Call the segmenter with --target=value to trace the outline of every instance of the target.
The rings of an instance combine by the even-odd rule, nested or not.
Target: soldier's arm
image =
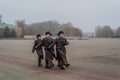
[[[42,46],[44,46],[45,42],[43,37],[42,42]]]
[[[55,45],[56,44],[56,40],[55,38],[52,42],[52,44],[48,47],[49,49]]]
[[[43,45],[42,41],[41,41],[34,47],[37,48],[38,48],[38,47]]]
[[[36,44],[36,41],[34,41],[34,44],[32,49],[32,53],[34,53]]]
[[[65,44],[63,45],[69,45],[69,43],[65,37]]]

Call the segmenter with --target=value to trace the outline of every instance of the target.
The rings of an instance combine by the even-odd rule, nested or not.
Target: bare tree
[[[78,28],[75,28],[76,36],[78,36],[82,37],[83,35],[82,30]]]
[[[68,22],[70,23],[65,23],[61,25],[61,30],[64,31],[67,36],[80,36],[78,37],[82,36],[82,32],[79,28],[75,28],[72,24],[73,23]]]
[[[56,33],[61,30],[64,31],[67,36],[77,36],[81,37],[82,36],[82,32],[79,28],[75,28],[72,23],[69,22],[67,23],[60,24],[59,22],[55,21],[47,21],[43,22],[35,23],[28,25],[27,24],[27,28],[25,28],[26,35],[27,34],[35,35],[39,33],[42,34],[43,34],[47,31],[49,31],[55,33]],[[24,29],[25,22],[23,21],[17,21],[18,26],[22,26],[20,27]]]
[[[105,38],[109,37],[113,37],[114,35],[114,33],[110,26],[106,26],[108,25],[102,27],[98,26],[97,26],[95,31],[96,35],[96,37],[107,37]]]
[[[102,29],[102,37],[113,37],[114,34],[113,31],[110,26],[104,26]]]
[[[35,23],[28,25],[28,27],[26,29],[26,34],[36,34],[41,33],[39,34],[44,34],[46,31],[57,32],[60,30],[60,26],[59,22],[55,21],[47,21],[43,22]]]
[[[16,25],[22,29],[22,38],[25,34],[25,27],[27,26],[25,22],[25,20],[17,20],[16,23]]]

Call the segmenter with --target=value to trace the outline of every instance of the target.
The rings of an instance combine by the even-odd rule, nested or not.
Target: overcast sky
[[[105,25],[109,25],[114,29],[116,29],[119,25],[120,27],[120,0],[0,0],[0,15],[1,13],[3,17],[3,21],[7,23],[15,23],[15,20],[21,19],[25,19],[26,23],[30,23],[39,22],[50,20],[56,20],[62,23],[63,22],[72,22],[74,25],[75,26],[81,29],[85,32],[93,32],[95,27],[98,25],[102,25],[101,26]]]

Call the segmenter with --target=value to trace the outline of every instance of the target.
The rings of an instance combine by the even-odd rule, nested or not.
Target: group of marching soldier
[[[55,39],[52,38],[52,34],[50,32],[46,32],[45,35],[46,36],[42,39],[40,34],[39,34],[36,36],[37,38],[34,43],[34,45],[32,51],[34,54],[35,50],[38,55],[38,66],[41,66],[42,68],[42,62],[40,61],[44,59],[43,53],[43,49],[44,47],[45,55],[45,67],[48,69],[52,68],[53,67],[54,67],[53,59],[56,59],[58,63],[58,67],[62,70],[66,70],[64,69],[70,66],[70,65],[67,60],[66,54],[66,50],[65,45],[68,45],[69,43],[66,39],[65,37],[64,39],[64,33],[63,31],[59,31],[57,35],[59,36]],[[56,49],[53,47],[56,46]],[[56,51],[56,55],[55,53]]]

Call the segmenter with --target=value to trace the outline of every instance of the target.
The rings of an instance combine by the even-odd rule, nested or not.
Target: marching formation
[[[32,51],[34,54],[35,50],[38,56],[38,66],[42,67],[42,62],[40,62],[44,59],[43,50],[44,48],[45,56],[45,68],[49,69],[53,67],[54,67],[53,59],[55,59],[58,63],[58,67],[62,70],[66,70],[64,69],[70,66],[70,64],[68,62],[66,55],[66,50],[65,46],[68,45],[69,45],[69,43],[65,37],[64,39],[64,33],[63,31],[59,31],[57,35],[59,36],[55,39],[52,38],[52,34],[50,32],[46,32],[45,35],[46,36],[42,39],[41,35],[39,34],[36,36],[37,38],[34,43],[34,45]]]

